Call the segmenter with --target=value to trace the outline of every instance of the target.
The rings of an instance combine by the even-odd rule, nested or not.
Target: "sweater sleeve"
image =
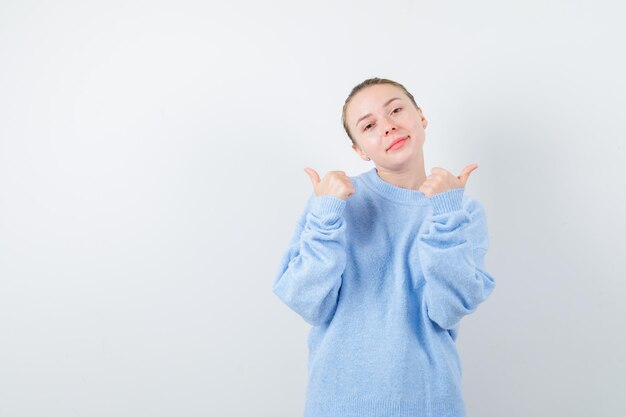
[[[460,321],[464,316],[475,311],[479,304],[486,300],[495,287],[495,279],[486,271],[484,261],[488,247],[488,235],[485,211],[481,204],[473,199],[467,199],[467,204],[463,205],[463,187],[436,194],[431,199],[433,210],[432,221],[419,236],[419,249],[420,259],[426,283],[424,295],[429,318],[442,328],[451,331],[455,339]]]
[[[342,215],[347,201],[327,194],[319,197],[313,194],[309,200],[306,208],[299,219],[290,242],[281,260],[278,272],[275,278],[272,290],[284,303],[311,325],[320,325],[330,320],[334,314],[343,273],[346,266],[346,223]]]

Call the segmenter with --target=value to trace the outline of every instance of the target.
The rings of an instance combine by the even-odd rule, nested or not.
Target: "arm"
[[[463,188],[458,188],[433,195],[431,199],[433,210],[432,222],[419,237],[419,248],[420,258],[426,282],[424,295],[429,318],[444,329],[451,330],[455,339],[460,321],[464,316],[475,311],[479,304],[486,300],[495,287],[495,280],[485,269],[484,260],[488,247],[488,236],[485,211],[481,204],[471,198],[463,208]]]
[[[346,264],[346,224],[342,215],[347,201],[337,197],[328,195],[317,196],[313,194],[299,220],[290,243],[281,260],[278,272],[275,278],[272,290],[283,302],[312,325],[320,325],[330,320],[334,314],[337,303],[337,298]]]

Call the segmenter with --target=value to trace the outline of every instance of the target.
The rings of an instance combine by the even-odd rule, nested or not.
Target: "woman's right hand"
[[[313,185],[314,191],[317,196],[326,195],[331,195],[339,198],[345,200],[356,191],[355,190],[349,177],[345,173],[344,171],[328,171],[321,181],[317,172],[311,168],[305,168],[304,170],[309,176]]]

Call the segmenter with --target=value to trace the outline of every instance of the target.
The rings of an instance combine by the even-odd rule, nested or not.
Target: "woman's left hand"
[[[479,166],[475,162],[474,164],[468,165],[459,176],[455,176],[450,172],[442,168],[436,167],[431,169],[432,174],[427,177],[423,184],[419,187],[419,191],[426,195],[427,197],[456,188],[464,188],[471,172]]]

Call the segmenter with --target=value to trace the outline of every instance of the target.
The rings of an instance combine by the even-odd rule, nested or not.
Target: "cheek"
[[[403,121],[407,127],[408,126],[409,126],[414,129],[419,129],[422,125],[421,119],[420,115],[416,112],[408,112],[404,114]]]
[[[360,143],[365,147],[371,146],[375,141],[376,140],[376,136],[373,130],[371,130],[366,133],[365,132],[356,134],[356,140]]]
[[[418,129],[422,126],[421,121],[419,117],[420,116],[416,116],[418,117],[412,118],[411,123],[412,127],[416,129]]]
[[[375,151],[380,145],[382,143],[380,137],[377,135],[373,134],[364,139],[365,146],[369,149],[367,150]]]

